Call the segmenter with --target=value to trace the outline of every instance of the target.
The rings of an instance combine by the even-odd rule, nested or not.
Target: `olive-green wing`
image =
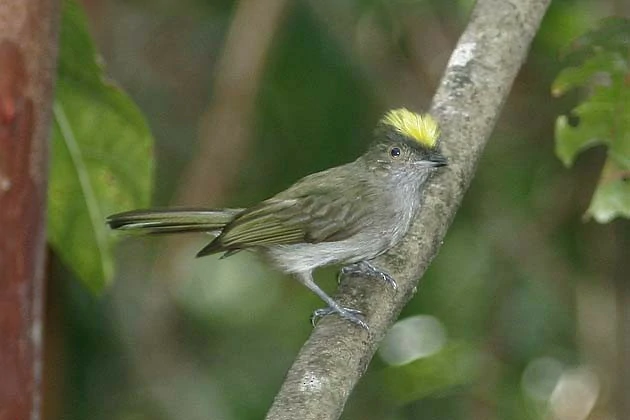
[[[331,199],[331,194],[320,194],[312,193],[305,196],[296,198],[274,198],[264,201],[257,206],[243,212],[227,225],[220,235],[197,255],[201,256],[222,251],[234,251],[251,247],[279,244],[312,243],[342,240],[355,234],[360,226],[358,222],[365,213],[365,206],[360,205],[360,198],[340,195]]]
[[[333,198],[323,195],[311,195],[301,199],[299,205],[287,209],[276,216],[286,224],[291,226],[298,225],[302,227],[304,233],[303,242],[313,243],[339,241],[347,238],[355,234],[361,226],[359,222],[366,212],[365,202],[361,205],[361,197],[354,197],[343,195]]]

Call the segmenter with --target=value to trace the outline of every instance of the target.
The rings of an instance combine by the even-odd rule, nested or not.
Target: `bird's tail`
[[[148,209],[144,210],[134,210],[109,216],[106,220],[111,229],[148,234],[176,233],[187,232],[219,232],[240,213],[243,209],[217,209],[213,210],[203,209]]]

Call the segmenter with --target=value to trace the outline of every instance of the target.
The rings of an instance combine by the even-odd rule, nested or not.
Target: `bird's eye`
[[[392,147],[390,150],[390,154],[392,157],[396,157],[400,156],[401,152],[400,148],[396,147]]]

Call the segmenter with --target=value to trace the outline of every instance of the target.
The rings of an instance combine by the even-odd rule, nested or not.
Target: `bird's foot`
[[[360,261],[360,262],[345,266],[341,270],[338,279],[340,281],[342,276],[363,276],[377,278],[387,283],[396,291],[398,287],[396,281],[390,274],[376,267],[367,261]]]
[[[314,327],[320,319],[328,315],[333,314],[337,314],[342,318],[368,331],[370,330],[367,324],[362,318],[365,315],[361,311],[354,309],[337,306],[338,307],[330,307],[318,309],[314,311],[311,317],[311,322]]]

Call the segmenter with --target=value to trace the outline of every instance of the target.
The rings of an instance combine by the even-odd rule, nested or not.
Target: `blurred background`
[[[552,100],[549,85],[562,67],[560,51],[605,16],[630,16],[628,0],[555,0],[549,10],[482,159],[472,185],[436,259],[350,399],[342,419],[498,419],[630,419],[630,322],[627,312],[630,307],[630,231],[627,220],[601,225],[583,219],[605,155],[605,149],[590,150],[568,171],[554,155],[553,127],[556,116],[570,112],[580,98],[579,92]],[[110,76],[141,106],[156,139],[155,205],[247,206],[280,191],[306,174],[352,160],[363,151],[381,114],[391,107],[427,108],[450,54],[467,21],[473,2],[462,0],[83,0],[92,33]],[[126,238],[118,245],[117,282],[102,296],[94,296],[56,260],[52,261],[47,314],[46,419],[137,420],[262,419],[297,353],[311,331],[308,316],[321,302],[296,282],[274,272],[246,252],[222,261],[215,257],[195,259],[194,254],[208,239],[201,234],[180,238]],[[332,269],[318,272],[317,279],[328,291],[334,291],[336,272]]]

